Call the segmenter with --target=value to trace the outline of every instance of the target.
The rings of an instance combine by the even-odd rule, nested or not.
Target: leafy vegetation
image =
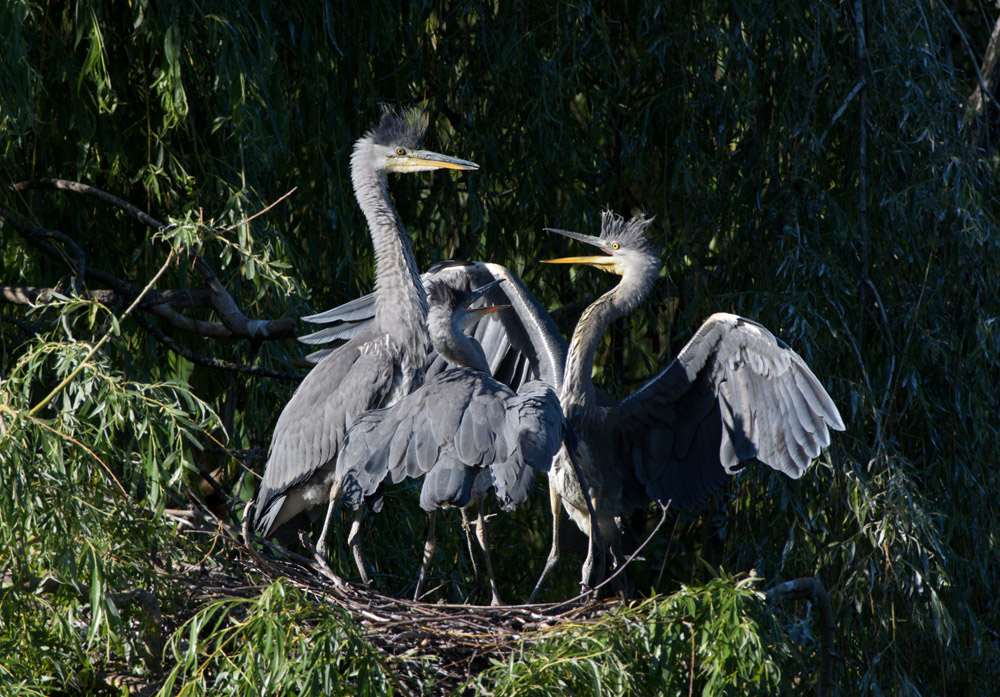
[[[298,2],[11,1],[0,7],[0,278],[5,287],[0,317],[0,692],[11,695],[114,693],[145,689],[163,694],[490,692],[497,694],[812,694],[818,677],[812,611],[806,602],[774,615],[759,594],[778,581],[815,575],[829,591],[837,626],[836,694],[989,694],[1000,679],[997,427],[1000,341],[994,99],[979,113],[969,106],[993,25],[993,5],[978,2],[781,3],[765,0],[599,3]],[[430,147],[480,163],[478,173],[401,178],[390,186],[422,267],[444,258],[488,258],[510,266],[568,327],[608,278],[539,267],[537,259],[563,254],[544,226],[594,230],[602,207],[654,213],[666,274],[651,300],[612,331],[598,353],[599,382],[622,395],[655,371],[712,311],[732,311],[762,322],[803,355],[839,404],[849,427],[803,479],[793,482],[752,467],[703,510],[675,513],[628,570],[642,601],[591,621],[559,625],[477,665],[465,685],[441,680],[446,660],[421,651],[393,655],[344,612],[250,564],[231,532],[255,486],[274,422],[295,384],[293,360],[305,352],[294,342],[188,333],[134,298],[165,267],[154,289],[202,290],[205,263],[249,320],[280,320],[343,302],[370,290],[374,260],[347,173],[351,145],[375,120],[382,104],[424,106],[431,117]],[[364,533],[381,591],[401,595],[411,588],[425,522],[411,491],[398,490]],[[490,521],[495,563],[506,598],[526,598],[548,549],[547,504],[540,491],[527,508]],[[435,599],[483,600],[456,517],[440,524]],[[77,180],[118,196],[172,226],[160,234],[108,201],[70,191],[10,186],[40,177]],[[578,560],[571,549],[546,592],[551,601],[573,596]],[[632,545],[642,541],[659,513],[643,510],[627,521]],[[207,324],[219,319],[204,303],[178,311]],[[335,548],[333,567],[350,569],[345,549]]]

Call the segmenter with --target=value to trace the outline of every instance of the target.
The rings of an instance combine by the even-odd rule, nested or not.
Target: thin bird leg
[[[425,544],[414,596],[414,602],[420,599],[422,585],[425,579],[426,573],[436,548],[435,524],[437,510],[430,512],[428,516],[428,532]]]
[[[339,494],[342,483],[338,480],[331,488],[329,498],[329,502],[324,522],[317,546],[317,554],[321,556],[325,559],[328,559],[327,548],[327,540],[329,528],[336,504],[339,498]]]
[[[559,559],[559,531],[560,519],[561,497],[554,486],[551,472],[549,478],[549,486],[550,506],[553,524],[553,529],[552,542],[549,554],[546,563],[534,589],[528,599],[528,603],[534,603],[535,598],[541,587],[544,580],[557,563]]]
[[[606,567],[606,548],[596,512],[591,499],[588,485],[573,449],[567,447],[566,450],[580,485],[587,506],[590,519],[590,532],[588,536],[588,554],[582,569],[581,586],[583,591],[593,588],[603,579]],[[599,577],[593,580],[594,555],[595,545],[600,554]]]
[[[491,589],[491,606],[497,607],[504,604],[499,595],[498,588],[493,571],[489,549],[486,537],[485,521],[482,511],[482,503],[480,502],[477,512],[477,522],[476,537],[483,552]]]
[[[479,574],[472,545],[472,536],[470,530],[470,523],[466,507],[460,508],[462,519],[462,526],[466,537],[467,547],[475,578],[476,578],[478,582]]]
[[[364,585],[371,585],[371,579],[367,571],[362,554],[360,542],[360,528],[361,520],[364,514],[366,505],[363,501],[358,509],[352,522],[347,541],[353,555]]]

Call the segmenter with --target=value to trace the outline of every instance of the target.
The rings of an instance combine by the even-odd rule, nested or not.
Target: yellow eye
[[[399,147],[395,150],[396,155],[401,156],[405,155],[407,153],[406,152],[405,148]]]
[[[619,243],[615,242],[613,242],[611,246],[612,249],[614,250],[618,250],[620,246]]]

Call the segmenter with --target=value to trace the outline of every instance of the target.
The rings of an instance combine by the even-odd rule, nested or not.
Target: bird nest
[[[261,590],[260,582],[269,583],[281,579],[297,588],[313,602],[335,605],[350,616],[368,642],[389,656],[432,656],[436,658],[436,686],[454,688],[466,683],[491,664],[491,659],[503,660],[521,646],[539,641],[563,628],[598,622],[624,603],[620,600],[594,600],[589,593],[557,603],[493,606],[429,603],[388,596],[366,587],[338,579],[319,557],[309,558],[257,538],[265,550],[263,555],[244,541],[249,530],[239,530],[208,512],[190,511],[183,514],[188,527],[210,528],[232,552],[227,568],[194,575],[187,581],[196,588],[195,600],[216,600],[222,597],[251,597]],[[315,552],[307,535],[299,537],[307,549]],[[405,676],[397,675],[404,684]]]
[[[240,530],[205,511],[184,511],[185,525],[218,535],[230,552],[227,567],[188,576],[196,600],[216,600],[223,597],[252,597],[261,592],[261,582],[268,583],[282,579],[298,588],[311,602],[334,605],[350,616],[368,642],[388,656],[400,659],[434,656],[435,687],[446,690],[466,685],[495,661],[503,661],[526,644],[538,643],[565,630],[598,625],[629,606],[620,599],[594,600],[589,593],[558,603],[499,606],[501,607],[418,602],[389,596],[339,579],[317,558],[311,559],[263,541],[265,555],[245,543]],[[776,606],[788,600],[806,599],[821,607],[823,625],[819,694],[829,694],[832,683],[832,658],[834,621],[826,592],[815,578],[805,578],[780,584],[767,592],[769,603]],[[393,676],[402,692],[421,691],[421,680],[404,669]],[[309,550],[312,545],[306,537],[303,542]]]

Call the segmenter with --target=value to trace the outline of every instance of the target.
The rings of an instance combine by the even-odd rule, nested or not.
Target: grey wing
[[[361,340],[339,347],[322,361],[306,376],[282,411],[274,430],[263,477],[257,493],[254,514],[255,528],[265,536],[272,534],[277,527],[308,507],[294,487],[311,484],[319,485],[330,472],[350,420],[356,415],[381,405],[389,392],[393,382],[394,363],[387,353],[376,351],[362,352],[359,347]]]
[[[507,456],[506,444],[495,429],[502,427],[504,403],[492,394],[500,386],[486,376],[468,368],[453,368],[428,381],[418,390],[403,398],[390,408],[361,416],[351,429],[336,467],[336,477],[340,481],[345,503],[355,507],[366,497],[374,495],[383,482],[397,483],[407,478],[421,477],[439,466],[478,469]],[[454,475],[441,472],[425,483],[420,503],[433,502],[439,505],[462,500],[471,484]]]
[[[522,386],[517,395],[508,400],[503,431],[504,438],[508,441],[508,457],[493,464],[490,469],[497,497],[503,510],[509,510],[521,504],[529,497],[536,470],[548,471],[565,435],[565,422],[559,400],[551,386],[540,381],[532,381]]]
[[[712,314],[674,360],[650,382],[609,412],[614,436],[628,476],[634,475],[649,499],[686,506],[703,502],[753,458],[797,479],[830,441],[829,429],[844,430],[844,423],[835,404],[802,358],[758,323],[726,313]]]
[[[568,346],[554,322],[538,301],[526,288],[517,276],[501,265],[481,262],[445,261],[434,265],[422,275],[425,285],[431,279],[443,280],[456,288],[470,289],[479,287],[502,277],[506,282],[487,293],[486,300],[493,304],[509,304],[512,309],[490,315],[473,326],[472,334],[483,348],[494,376],[500,381],[514,388],[530,379],[539,378],[559,389]],[[362,330],[374,317],[374,302],[371,294],[322,313],[302,318],[306,321],[337,324],[300,338],[303,342],[315,345],[345,339]],[[447,363],[432,351],[427,358],[427,378],[433,377],[447,368]],[[309,361],[324,355],[325,349],[306,356]]]
[[[368,327],[375,314],[374,294],[368,294],[330,310],[312,315],[301,317],[304,321],[317,324],[330,324],[334,325],[297,338],[300,342],[310,345],[320,345],[351,340]],[[303,360],[312,365],[316,365],[335,349],[324,348],[306,355]]]

